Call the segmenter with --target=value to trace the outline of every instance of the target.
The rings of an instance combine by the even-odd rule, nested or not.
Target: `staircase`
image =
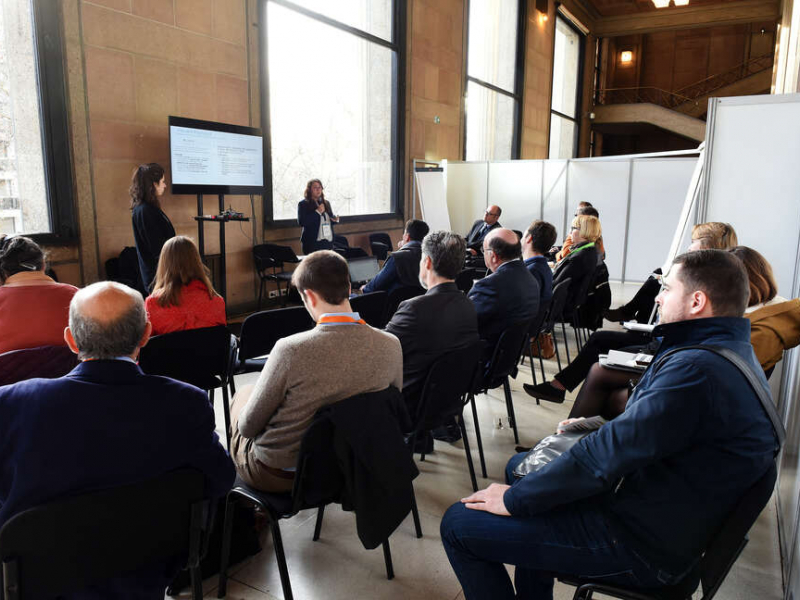
[[[750,60],[724,72],[712,76],[675,91],[667,91],[656,87],[610,88],[598,91],[596,104],[593,109],[595,116],[593,124],[649,124],[697,141],[704,140],[705,125],[704,120],[709,98],[760,94],[769,92],[772,78],[773,56],[763,56]]]

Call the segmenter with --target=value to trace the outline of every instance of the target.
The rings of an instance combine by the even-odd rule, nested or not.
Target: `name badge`
[[[330,242],[333,238],[332,237],[332,229],[330,223],[326,222],[322,224],[322,237]]]

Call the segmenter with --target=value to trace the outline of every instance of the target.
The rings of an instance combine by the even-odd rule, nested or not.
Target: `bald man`
[[[466,237],[468,251],[474,256],[478,256],[482,253],[483,243],[487,234],[491,231],[501,227],[499,220],[502,210],[496,204],[488,207],[485,211],[483,219],[478,219],[473,225]]]
[[[234,466],[214,431],[214,414],[205,393],[195,387],[163,377],[144,375],[135,362],[141,347],[147,343],[151,329],[140,293],[121,284],[101,281],[77,292],[71,302],[65,340],[82,362],[66,376],[56,379],[33,379],[0,388],[0,528],[11,516],[32,507],[86,490],[117,486],[147,479],[181,467],[194,467],[206,475],[206,496],[218,499],[230,489],[234,478]],[[161,597],[169,581],[163,565],[158,570],[117,579],[69,597],[122,597],[117,592],[139,590]]]
[[[538,282],[525,266],[521,259],[521,246],[519,238],[511,229],[497,228],[486,236],[483,243],[483,252],[486,265],[491,274],[475,282],[468,295],[475,306],[478,318],[478,326],[480,338],[487,341],[486,351],[489,355],[503,330],[520,321],[531,319],[536,316],[539,306],[540,291]]]

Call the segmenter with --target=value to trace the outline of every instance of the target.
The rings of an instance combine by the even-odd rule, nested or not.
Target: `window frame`
[[[527,0],[518,0],[517,37],[514,80],[514,91],[511,92],[475,77],[469,75],[468,69],[469,59],[469,13],[471,0],[466,0],[465,5],[466,37],[464,48],[464,71],[465,75],[462,92],[462,111],[464,115],[462,129],[462,136],[464,141],[462,153],[462,160],[467,161],[467,130],[466,105],[468,85],[472,82],[494,92],[499,93],[515,100],[512,137],[511,160],[520,159],[521,147],[522,110],[525,71],[524,66],[527,28]]]
[[[551,67],[550,116],[548,127],[548,158],[550,158],[550,144],[552,132],[552,118],[554,114],[562,118],[573,122],[574,126],[572,156],[569,158],[576,158],[578,151],[580,139],[580,123],[581,101],[583,93],[583,76],[585,56],[585,46],[587,38],[586,34],[578,28],[572,20],[557,10],[553,28],[553,41],[552,50],[553,62]],[[553,92],[553,83],[555,68],[555,56],[556,30],[559,19],[577,34],[579,39],[578,60],[576,75],[575,116],[571,117],[552,108]]]
[[[45,186],[51,232],[22,233],[42,245],[75,245],[79,239],[78,217],[74,199],[73,172],[65,61],[66,54],[64,48],[60,5],[47,0],[31,0],[33,45],[35,54]]]
[[[389,213],[340,216],[340,223],[356,223],[399,218],[403,220],[404,212],[405,132],[406,60],[406,4],[401,0],[392,0],[392,40],[389,41],[286,0],[260,0],[258,7],[260,28],[259,40],[260,76],[260,113],[264,145],[264,183],[265,191],[262,196],[263,226],[275,229],[282,229],[299,226],[296,219],[274,219],[270,107],[269,78],[267,5],[271,2],[342,31],[387,48],[395,53],[394,69],[392,75],[392,122],[391,126],[392,186]]]

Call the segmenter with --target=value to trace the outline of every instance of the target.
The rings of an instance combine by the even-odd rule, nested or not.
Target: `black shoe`
[[[461,439],[461,432],[459,427],[455,421],[436,428],[432,431],[433,439],[449,443],[455,442]]]
[[[624,306],[616,309],[606,310],[604,313],[604,318],[609,321],[616,322],[621,322],[629,320],[634,316],[624,309]]]
[[[557,389],[549,383],[546,382],[538,385],[523,384],[525,392],[532,397],[556,403],[563,403],[565,400],[566,391]]]
[[[528,452],[533,448],[531,447],[519,446],[519,445],[515,447],[515,451],[518,453],[524,452]]]

